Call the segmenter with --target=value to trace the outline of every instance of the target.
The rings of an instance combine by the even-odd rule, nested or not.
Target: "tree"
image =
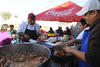
[[[18,18],[18,16],[16,15],[13,17]]]
[[[9,12],[1,12],[1,15],[4,20],[7,20],[11,18],[11,13]]]

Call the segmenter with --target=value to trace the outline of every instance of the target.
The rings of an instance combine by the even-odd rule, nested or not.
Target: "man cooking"
[[[24,22],[19,25],[18,31],[18,35],[22,36],[23,40],[22,38],[23,42],[28,42],[30,39],[37,40],[41,32],[40,31],[40,25],[35,22],[35,19],[36,17],[33,13],[29,13],[28,16],[27,20],[29,21]]]
[[[89,64],[92,66],[87,66],[84,67],[89,67],[93,66],[91,67],[100,67],[100,0],[88,0],[88,1],[82,9],[82,10],[77,14],[81,16],[82,14],[84,17],[84,18],[89,25],[90,25],[90,30],[89,28],[90,35],[88,40],[87,49],[86,47],[87,51],[85,52],[86,51],[81,51],[73,49],[69,47],[64,48],[65,51],[69,53],[71,53],[78,57],[78,58],[84,62],[88,63]],[[82,67],[82,65],[80,66]]]

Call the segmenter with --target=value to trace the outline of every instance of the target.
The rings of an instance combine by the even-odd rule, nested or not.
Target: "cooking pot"
[[[56,50],[55,49],[52,53],[52,57],[53,61],[60,64],[64,64],[68,62],[72,62],[74,60],[74,56],[71,54],[66,54],[62,56],[60,55],[55,54]]]
[[[37,43],[33,44],[29,43],[24,44],[26,43],[19,43],[21,44],[11,45],[10,45],[3,47],[0,48],[0,57],[5,57],[7,55],[13,55],[19,52],[19,53],[22,52],[28,51],[29,52],[33,52],[33,51],[37,53],[39,53],[48,58],[46,59],[48,60],[44,61],[41,65],[38,66],[45,67],[43,65],[48,61],[51,55],[51,52],[48,48]]]
[[[75,56],[72,54],[64,52],[63,48],[66,47],[68,47],[64,45],[61,45],[53,47],[52,52],[52,57],[53,61],[60,64],[64,64],[68,62],[69,64],[69,62],[73,63]],[[58,51],[59,53],[59,49],[63,54],[64,55],[57,54]],[[77,48],[74,46],[70,46],[75,49]]]

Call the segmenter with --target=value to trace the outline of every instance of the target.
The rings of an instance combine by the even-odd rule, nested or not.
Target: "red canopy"
[[[83,17],[81,15],[81,17],[76,15],[77,12],[80,11],[82,7],[81,7],[70,1],[69,1],[65,2],[65,3],[60,5],[48,10],[41,13],[36,16],[36,20],[40,20],[49,21],[54,21],[67,22],[76,22],[81,21],[79,20]]]

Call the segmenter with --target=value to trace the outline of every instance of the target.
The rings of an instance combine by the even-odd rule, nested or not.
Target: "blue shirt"
[[[88,42],[90,34],[91,33],[87,30],[85,30],[83,36],[82,40],[81,49],[80,50],[84,52],[87,52],[88,50]],[[81,60],[79,60],[79,67],[94,67],[92,66],[86,62],[85,62]]]

